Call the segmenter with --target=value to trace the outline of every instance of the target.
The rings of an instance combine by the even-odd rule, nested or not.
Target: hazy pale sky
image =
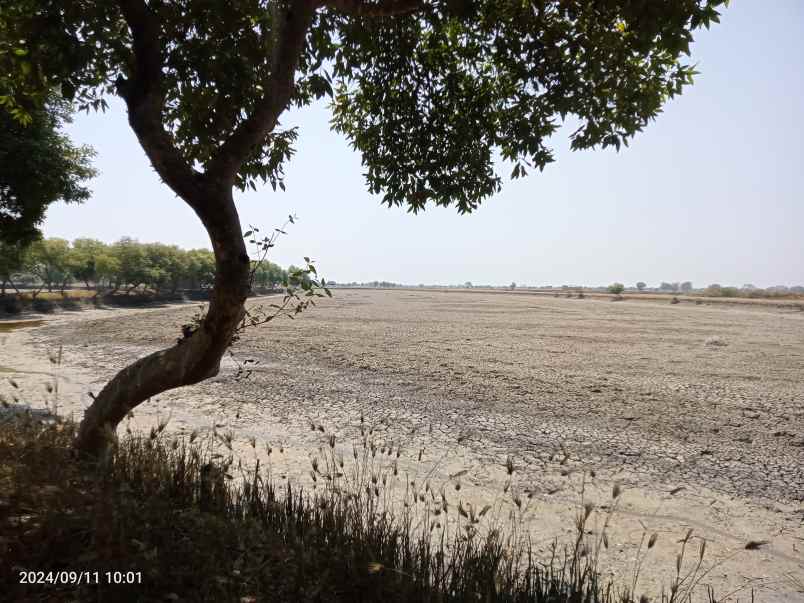
[[[504,185],[503,190],[471,215],[458,215],[454,209],[432,208],[414,217],[402,208],[387,208],[365,190],[359,157],[340,136],[329,131],[327,106],[321,105],[287,114],[282,123],[300,125],[298,152],[287,168],[287,192],[273,192],[269,185],[253,193],[237,195],[241,221],[267,228],[280,225],[290,212],[298,215],[299,221],[280,242],[272,260],[286,266],[310,255],[327,279],[346,281],[386,280],[407,283],[449,283],[600,284],[691,280],[697,287],[713,283],[762,286],[804,284],[804,8],[802,0],[734,0],[714,29],[699,31],[691,56],[701,72],[693,86],[666,106],[665,112],[625,149],[569,152],[566,128],[554,138],[557,160],[542,172]],[[94,145],[101,175],[92,182],[93,198],[82,206],[53,205],[44,226],[45,235],[71,239],[88,236],[110,242],[124,236],[173,243],[186,248],[210,246],[196,215],[157,178],[128,126],[122,103],[113,103],[108,113],[77,117],[68,132],[76,142]]]

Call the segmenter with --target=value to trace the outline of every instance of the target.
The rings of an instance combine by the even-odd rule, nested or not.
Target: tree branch
[[[422,8],[424,4],[423,0],[382,0],[375,2],[371,2],[363,0],[325,0],[323,4],[335,10],[352,16],[367,17],[381,17],[400,16],[414,12]]]
[[[170,134],[165,130],[162,120],[164,98],[162,87],[161,43],[158,20],[143,0],[117,0],[123,16],[131,31],[133,43],[133,69],[128,79],[120,77],[116,83],[119,94],[126,102],[130,124],[154,168],[162,179],[197,212],[201,209],[198,205],[201,197],[201,176],[178,150]]]
[[[315,11],[319,4],[318,0],[294,0],[286,3],[286,7],[279,10],[277,29],[271,65],[270,75],[263,86],[266,91],[263,97],[258,101],[252,114],[236,128],[207,165],[206,174],[212,178],[222,178],[228,181],[233,181],[239,169],[256,147],[263,144],[264,140],[273,130],[278,122],[279,117],[289,104],[295,83],[295,74],[300,56],[303,51],[307,32],[313,20]]]

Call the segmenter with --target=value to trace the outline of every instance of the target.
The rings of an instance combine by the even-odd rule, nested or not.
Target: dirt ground
[[[258,360],[249,379],[235,379],[236,361],[227,359],[219,376],[202,384],[167,393],[136,410],[132,426],[146,428],[169,416],[169,430],[233,429],[237,449],[247,460],[264,453],[264,443],[284,452],[269,457],[276,478],[309,483],[310,458],[333,432],[341,450],[350,457],[362,415],[382,446],[402,447],[399,469],[409,480],[430,481],[434,490],[445,489],[451,500],[514,510],[518,498],[536,550],[545,554],[554,538],[564,541],[574,532],[573,519],[584,501],[592,501],[605,514],[615,482],[624,489],[600,564],[619,584],[631,584],[638,557],[645,557],[636,591],[654,595],[668,587],[676,573],[676,557],[687,529],[694,529],[681,574],[697,565],[700,543],[707,540],[700,593],[710,584],[720,597],[737,590],[732,599],[774,602],[804,601],[804,312],[763,306],[719,306],[495,294],[481,292],[342,290],[293,321],[285,319],[246,333],[235,349],[236,360]],[[58,375],[60,412],[78,417],[105,380],[131,360],[174,341],[198,306],[183,305],[145,310],[92,310],[62,314],[37,327],[0,334],[0,372],[16,381],[19,391],[2,382],[0,391],[40,406],[49,397],[44,385]],[[638,548],[644,530],[658,534],[657,544],[647,555]],[[510,454],[515,468],[511,487],[505,463]],[[47,360],[62,347],[61,366]],[[768,542],[753,550],[744,548],[750,541]],[[252,436],[258,441],[257,452],[248,445]]]

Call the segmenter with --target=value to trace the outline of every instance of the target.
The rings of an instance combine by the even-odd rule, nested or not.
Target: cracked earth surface
[[[249,379],[235,380],[235,362],[227,358],[218,377],[196,386],[168,392],[136,410],[132,426],[148,428],[160,417],[170,416],[169,431],[205,430],[218,423],[236,432],[236,451],[251,459],[250,436],[284,450],[270,458],[276,477],[309,483],[310,459],[330,432],[350,454],[362,414],[381,442],[403,448],[400,467],[408,476],[425,476],[445,487],[451,499],[511,506],[516,491],[527,497],[526,523],[540,553],[556,538],[568,539],[582,496],[600,505],[610,504],[611,485],[621,483],[624,492],[602,565],[617,581],[630,583],[643,524],[660,538],[640,577],[641,589],[652,594],[670,585],[680,538],[692,527],[696,538],[706,538],[709,565],[725,558],[703,579],[721,594],[743,587],[735,596],[773,602],[804,599],[804,313],[769,307],[733,307],[634,301],[617,302],[478,292],[340,290],[294,321],[279,320],[244,334],[235,351],[237,358],[258,360]],[[143,310],[93,310],[56,316],[43,326],[0,335],[0,367],[29,392],[32,406],[52,370],[46,355],[62,345],[60,412],[78,417],[105,380],[136,357],[172,343],[198,306],[190,304]],[[503,494],[508,455],[515,463],[515,485]],[[743,549],[750,540],[769,542],[755,552]],[[310,430],[310,423],[323,426],[324,432]]]

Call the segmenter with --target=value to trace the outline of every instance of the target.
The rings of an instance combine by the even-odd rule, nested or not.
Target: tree
[[[69,269],[75,278],[83,282],[88,290],[91,286],[90,283],[97,284],[98,276],[97,262],[100,257],[106,253],[107,246],[102,242],[94,239],[86,238],[80,238],[73,241],[72,246],[68,255],[68,263]]]
[[[43,220],[50,204],[59,200],[69,203],[79,203],[90,197],[90,192],[82,183],[96,174],[90,163],[95,151],[86,146],[76,147],[60,131],[61,125],[71,120],[69,104],[53,96],[45,105],[32,110],[27,123],[23,124],[0,107],[0,241],[11,244],[21,243],[28,244],[42,236],[38,228]],[[8,98],[0,88],[0,106]]]
[[[69,263],[70,245],[67,240],[56,238],[50,238],[33,242],[24,257],[24,265],[26,270],[38,278],[48,290],[48,292],[52,292],[54,287],[59,287],[63,295],[66,286],[72,279]]]
[[[685,281],[680,284],[680,290],[683,292],[688,293],[692,291],[693,289],[693,284],[689,281]]]
[[[636,287],[641,293],[647,286],[647,284],[641,281],[636,283]]]
[[[107,248],[99,255],[95,259],[96,288],[99,294],[104,282],[113,292],[120,288],[120,276],[121,266],[120,262],[111,249]]]
[[[14,244],[6,243],[0,239],[0,295],[5,295],[7,285],[13,287],[19,294],[19,290],[14,283],[15,276],[19,273],[23,266],[24,249],[22,243],[19,242]]]
[[[115,276],[115,290],[126,285],[128,293],[153,278],[151,267],[145,252],[144,246],[134,239],[125,237],[112,245],[111,251],[118,264],[118,270]]]
[[[165,288],[169,286],[171,293],[175,293],[179,286],[182,279],[186,274],[189,266],[189,261],[185,252],[176,246],[159,243],[150,243],[142,246],[144,265],[143,269],[144,283],[158,295]]]
[[[512,282],[509,287],[510,290],[515,290],[517,286],[516,283],[517,282]]]
[[[613,294],[618,295],[619,295],[623,292],[625,288],[623,284],[621,283],[613,283],[608,287],[608,291]]]
[[[195,0],[181,2],[12,0],[0,9],[0,82],[17,110],[55,85],[85,108],[104,107],[104,94],[117,94],[127,105],[129,122],[158,175],[197,214],[210,236],[217,266],[207,314],[190,336],[123,369],[103,388],[85,414],[76,443],[80,451],[94,455],[106,448],[108,427],[114,428],[132,407],[165,390],[202,381],[218,372],[221,359],[242,319],[250,282],[250,264],[231,188],[255,188],[259,180],[284,189],[283,165],[292,155],[297,130],[280,128],[280,117],[289,106],[303,106],[325,97],[332,101],[333,125],[362,155],[368,187],[386,203],[418,212],[428,204],[456,207],[461,214],[473,210],[502,186],[495,156],[513,165],[512,179],[544,167],[554,159],[547,142],[567,115],[580,124],[572,135],[571,148],[621,147],[659,113],[663,104],[692,81],[693,71],[681,58],[688,53],[693,29],[718,21],[717,7],[726,0],[689,0],[648,4],[623,0],[602,3],[573,0],[546,0],[536,3],[513,0],[278,0],[274,2],[232,0],[221,19],[220,3]]]
[[[288,275],[288,273],[275,263],[264,261],[259,263],[255,262],[253,267],[254,275],[254,284],[259,288],[274,288],[284,282]],[[291,267],[297,270],[295,267]]]
[[[188,275],[190,282],[190,288],[195,290],[208,288],[213,285],[215,277],[215,258],[213,253],[205,249],[197,249],[188,251]]]

